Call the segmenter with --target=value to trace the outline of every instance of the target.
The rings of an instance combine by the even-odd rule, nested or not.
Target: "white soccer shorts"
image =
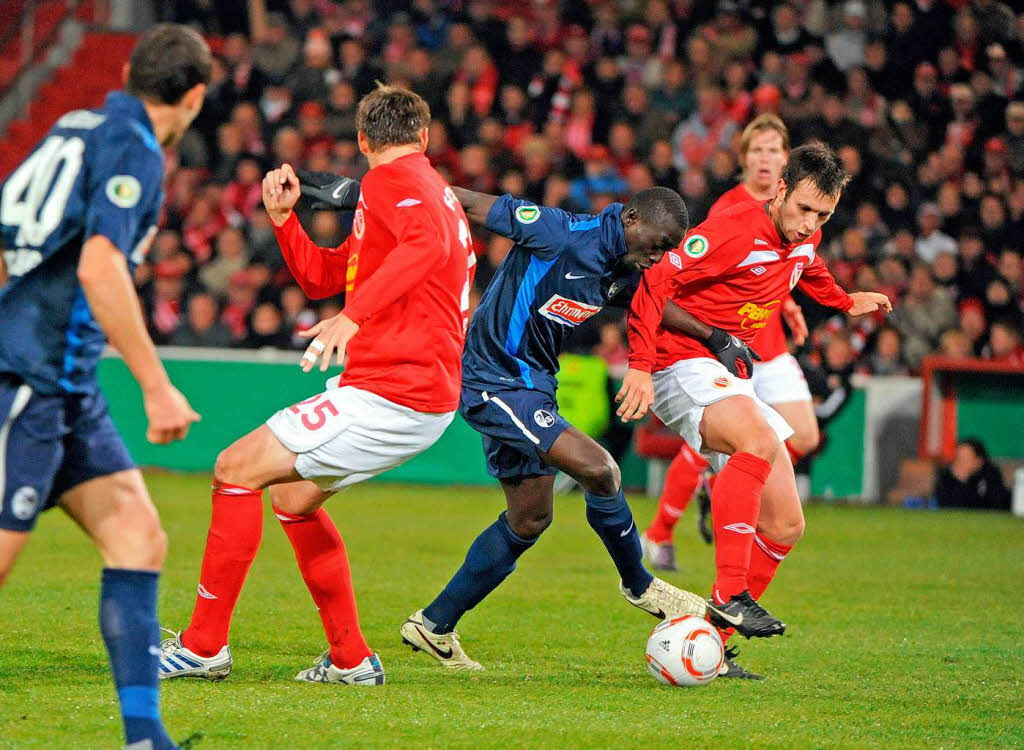
[[[423,413],[395,403],[368,391],[349,386],[338,388],[328,388],[325,392],[276,413],[266,423],[278,440],[297,456],[295,467],[297,474],[315,483],[322,491],[336,491],[394,468],[421,453],[437,441],[454,418],[455,412],[439,413]]]
[[[699,427],[705,408],[711,404],[729,397],[741,395],[751,398],[763,412],[768,423],[783,443],[795,432],[782,417],[756,394],[751,380],[734,377],[719,361],[708,358],[693,358],[679,361],[668,367],[653,374],[654,396],[653,411],[665,425],[679,433],[691,447],[705,458],[716,473],[722,469],[729,458],[727,454],[703,449]]]
[[[787,352],[767,361],[755,363],[751,380],[756,394],[761,400],[768,404],[778,404],[792,402],[810,402],[812,398],[804,375],[796,358]]]

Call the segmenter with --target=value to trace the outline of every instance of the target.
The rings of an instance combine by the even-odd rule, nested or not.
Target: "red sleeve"
[[[316,245],[311,241],[293,212],[282,226],[274,226],[274,231],[288,267],[304,292],[310,299],[320,299],[338,294],[345,291],[349,239],[336,249],[323,248]]]
[[[361,280],[347,300],[343,313],[359,326],[378,311],[386,309],[421,283],[448,259],[450,247],[440,240],[440,233],[422,203],[417,205],[391,208],[374,215],[384,223],[396,238],[396,246],[387,253],[381,265],[366,280]],[[362,185],[367,204],[373,206],[388,206],[389,185],[366,179]]]
[[[656,332],[660,325],[668,289],[672,281],[671,276],[663,280],[654,279],[661,264],[645,272],[638,288],[634,295],[627,319],[627,335],[629,350],[629,368],[650,372],[655,364],[656,348]]]
[[[667,254],[657,265],[644,272],[641,283],[633,298],[627,321],[627,335],[630,352],[628,364],[631,368],[650,372],[655,362],[656,348],[655,335],[661,323],[666,299],[670,298],[682,307],[686,308],[684,286],[698,279],[718,276],[736,262],[735,255],[741,251],[741,245],[730,241],[738,228],[734,222],[717,219],[707,220],[688,234],[680,246]]]
[[[803,272],[798,282],[797,286],[804,292],[821,304],[833,308],[846,312],[852,307],[853,301],[849,294],[837,284],[820,256],[816,254],[814,259],[811,263]]]

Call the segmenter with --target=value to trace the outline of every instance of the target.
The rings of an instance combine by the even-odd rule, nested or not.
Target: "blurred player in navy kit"
[[[155,26],[141,38],[129,62],[126,91],[110,92],[102,109],[73,111],[61,117],[29,156],[0,186],[0,225],[4,262],[0,299],[0,583],[5,579],[42,510],[58,505],[94,540],[104,560],[99,621],[117,688],[128,747],[158,749],[174,747],[160,719],[157,675],[159,632],[156,616],[157,582],[168,543],[141,476],[111,420],[96,377],[97,362],[107,340],[118,350],[142,389],[150,442],[161,444],[183,439],[198,416],[170,382],[146,329],[132,280],[133,268],[143,259],[155,231],[162,204],[163,148],[178,142],[202,106],[211,67],[210,51],[198,33],[173,23]]]

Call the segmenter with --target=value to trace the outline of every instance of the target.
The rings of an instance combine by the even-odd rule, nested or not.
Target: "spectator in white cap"
[[[842,19],[842,26],[839,30],[828,35],[825,41],[825,46],[827,54],[841,71],[846,72],[852,68],[864,64],[865,58],[867,8],[862,0],[848,0],[843,4]]]
[[[931,201],[920,205],[917,216],[920,231],[915,243],[915,252],[920,259],[930,264],[939,254],[944,253],[957,254],[957,245],[954,239],[939,229],[942,220],[941,213],[937,205]]]

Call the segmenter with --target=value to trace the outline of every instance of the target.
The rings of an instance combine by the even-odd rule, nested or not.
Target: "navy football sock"
[[[638,531],[621,487],[617,494],[611,497],[602,497],[589,493],[585,493],[587,521],[601,538],[613,561],[621,577],[623,586],[636,598],[645,592],[654,578],[642,564],[642,547]]]
[[[163,750],[174,747],[164,728],[160,717],[158,683],[159,631],[156,615],[158,572],[105,568],[102,574],[100,609],[100,628],[108,653],[120,703],[127,745],[149,739],[154,750]]]
[[[517,536],[508,525],[506,518],[507,512],[503,512],[498,519],[476,538],[467,553],[464,563],[437,597],[424,611],[424,618],[434,625],[433,630],[438,633],[450,632],[461,617],[481,601],[515,570],[517,558],[535,543],[536,538],[528,540]]]

